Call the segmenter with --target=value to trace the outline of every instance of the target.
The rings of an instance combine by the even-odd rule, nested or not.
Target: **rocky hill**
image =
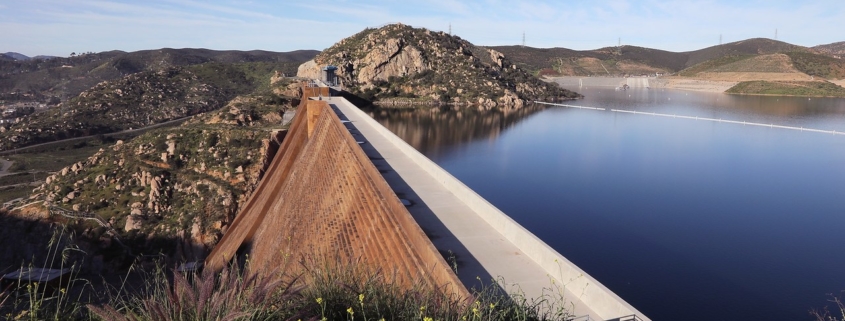
[[[84,160],[59,170],[47,178],[44,184],[34,190],[30,200],[43,200],[67,210],[93,214],[90,219],[49,216],[42,208],[28,211],[27,218],[62,222],[88,243],[84,247],[90,256],[115,267],[140,254],[161,254],[180,261],[202,258],[207,246],[214,245],[256,185],[268,154],[275,152],[282,137],[280,133],[282,114],[299,102],[296,98],[265,92],[240,96],[228,102],[224,108],[195,117],[179,127],[154,130],[129,141],[119,141]],[[109,233],[114,233],[126,248],[111,240]],[[276,92],[289,91],[285,86],[277,85]]]
[[[116,80],[100,83],[57,107],[23,117],[17,123],[0,125],[0,151],[68,138],[107,133],[139,128],[220,108],[237,95],[251,92],[268,83],[276,65],[259,62],[234,64],[210,63],[185,67],[168,67],[160,70],[135,73]]]
[[[313,58],[319,51],[303,50],[283,53],[263,51],[218,51],[203,49],[165,49],[131,52],[115,51],[81,54],[70,57],[56,57],[52,59],[41,59],[37,57],[28,60],[0,59],[0,99],[7,102],[24,101],[36,101],[44,103],[56,104],[71,98],[101,82],[115,80],[137,72],[161,70],[165,68],[196,65],[213,62],[222,63],[234,63],[261,62],[276,65],[276,69],[284,73],[293,74],[300,63]]]
[[[493,106],[522,106],[526,101],[574,99],[580,96],[576,93],[561,89],[556,85],[543,82],[516,65],[505,55],[500,52],[476,46],[456,36],[400,24],[392,24],[376,29],[368,29],[342,40],[319,54],[314,59],[300,66],[297,75],[303,77],[320,78],[321,68],[330,65],[337,66],[339,78],[345,88],[367,99],[382,101],[398,99],[407,99]]]
[[[841,41],[843,42],[838,42],[824,45],[820,45],[812,47],[812,49],[825,53],[832,55],[836,55],[841,57],[841,56],[845,55],[845,41]]]

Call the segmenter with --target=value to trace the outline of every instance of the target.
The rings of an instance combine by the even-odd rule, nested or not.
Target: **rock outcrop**
[[[239,208],[249,197],[259,178],[270,148],[277,148],[285,133],[279,130],[281,114],[292,107],[293,98],[267,93],[240,97],[229,102],[225,108],[198,116],[177,127],[154,130],[126,142],[121,141],[100,150],[86,160],[63,168],[47,178],[30,197],[32,201],[43,199],[65,208],[94,214],[115,229],[124,242],[140,253],[167,253],[177,260],[194,260],[202,257],[204,252],[214,245],[231,223]],[[104,229],[83,220],[67,222],[96,243],[101,239],[111,240]],[[102,245],[91,254],[97,256],[100,249],[104,250],[110,246]],[[113,256],[105,255],[105,261],[113,260]]]
[[[393,24],[377,29],[368,29],[342,40],[324,51],[313,60],[299,66],[297,77],[320,78],[322,68],[330,64],[338,67],[337,73],[344,87],[365,98],[386,101],[400,99],[410,99],[491,106],[508,106],[519,107],[528,101],[537,100],[553,101],[579,98],[578,94],[542,81],[518,67],[499,52],[478,47],[458,37],[441,32],[434,32],[401,24]]]

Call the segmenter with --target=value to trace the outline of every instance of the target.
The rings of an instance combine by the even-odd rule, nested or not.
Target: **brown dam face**
[[[332,265],[355,264],[356,268],[380,272],[387,281],[409,289],[413,288],[442,289],[466,298],[469,294],[441,256],[330,107],[325,101],[308,100],[300,107],[289,131],[256,191],[237,216],[233,224],[206,260],[206,269],[220,270],[240,253],[248,256],[250,270],[259,273],[271,273],[280,269],[284,272],[296,274],[307,262]]]

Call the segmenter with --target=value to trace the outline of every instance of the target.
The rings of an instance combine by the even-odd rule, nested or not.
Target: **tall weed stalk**
[[[34,262],[21,266],[20,270],[34,274],[34,269],[41,268],[55,268],[59,270],[69,269],[69,273],[61,274],[58,279],[54,281],[58,286],[57,288],[38,282],[30,282],[20,278],[0,293],[0,310],[6,319],[23,320],[72,320],[82,318],[86,313],[82,303],[85,294],[90,288],[90,282],[79,277],[80,266],[78,262],[72,262],[71,255],[75,252],[84,254],[84,252],[70,242],[73,236],[69,234],[65,228],[61,227],[53,233],[47,245],[47,255],[40,266],[36,266]]]

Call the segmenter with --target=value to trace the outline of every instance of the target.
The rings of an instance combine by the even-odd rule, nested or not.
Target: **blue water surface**
[[[839,135],[707,121],[559,107],[540,107],[512,118],[502,111],[477,112],[439,111],[433,120],[422,121],[408,112],[373,116],[407,140],[422,136],[438,143],[414,146],[653,320],[810,320],[809,309],[825,307],[829,293],[839,294],[845,287],[845,135]],[[732,120],[828,130],[845,131],[845,99],[734,96],[654,89],[616,91],[612,89],[575,88],[587,98],[570,103],[576,105]],[[472,135],[458,134],[464,126]]]

